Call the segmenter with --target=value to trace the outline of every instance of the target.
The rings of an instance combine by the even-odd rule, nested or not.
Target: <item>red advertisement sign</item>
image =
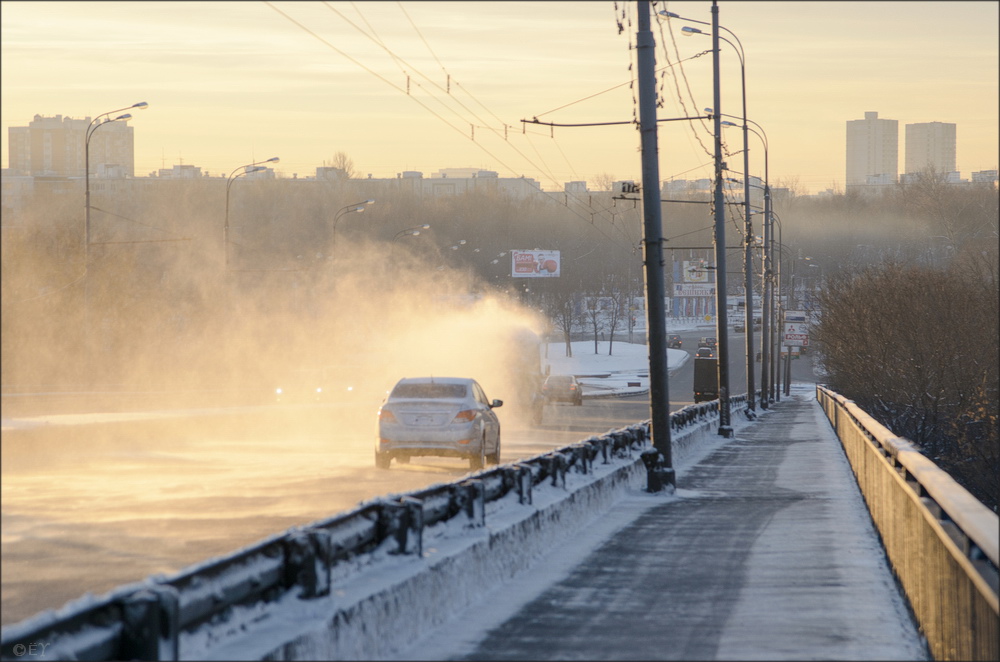
[[[549,250],[511,250],[512,262],[511,273],[512,277],[560,277],[560,252]]]

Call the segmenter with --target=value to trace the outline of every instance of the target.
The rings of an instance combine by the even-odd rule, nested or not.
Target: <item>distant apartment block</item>
[[[11,171],[32,176],[61,177],[83,177],[86,160],[85,146],[87,129],[92,118],[76,119],[61,116],[45,117],[36,114],[27,127],[9,127],[9,167]],[[129,177],[134,176],[134,137],[133,128],[123,121],[109,123],[93,133],[90,144],[89,166],[91,176],[123,173]]]
[[[971,175],[971,181],[974,183],[998,183],[998,170],[988,170],[972,172]]]
[[[509,178],[499,177],[497,172],[472,168],[444,168],[426,178],[421,171],[405,171],[398,173],[396,179],[372,178],[353,180],[374,194],[380,187],[398,190],[405,190],[426,196],[452,196],[481,191],[498,193],[520,199],[526,198],[543,192],[540,184],[534,179],[525,177]]]
[[[898,176],[898,120],[878,119],[878,112],[866,112],[863,120],[851,120],[846,123],[846,187],[865,187],[874,185],[878,186],[895,183]]]
[[[150,177],[154,176],[165,179],[193,179],[203,177],[202,172],[200,167],[187,164],[174,165],[170,168],[163,168],[159,169],[154,173],[150,173]]]
[[[905,172],[911,174],[932,170],[937,173],[951,173],[956,171],[956,124],[937,122],[905,124]]]

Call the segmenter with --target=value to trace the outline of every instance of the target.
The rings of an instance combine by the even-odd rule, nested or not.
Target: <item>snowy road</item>
[[[456,480],[468,472],[468,463],[440,458],[419,458],[385,472],[373,468],[372,410],[354,411],[342,407],[301,405],[221,410],[189,416],[140,414],[86,415],[49,419],[49,424],[6,429],[2,449],[2,559],[3,625],[17,622],[43,609],[56,608],[88,592],[98,595],[120,585],[158,573],[169,573],[280,532],[351,508],[364,500]],[[535,429],[517,422],[513,409],[499,410],[503,424],[502,462],[533,456],[649,417],[647,399],[637,398],[588,401],[583,407],[547,406],[543,425]]]

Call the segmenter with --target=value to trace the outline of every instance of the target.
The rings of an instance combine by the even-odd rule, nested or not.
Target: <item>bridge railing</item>
[[[914,447],[909,440],[897,436],[848,399],[818,384],[816,396],[842,443],[890,561],[935,659],[944,660],[1000,660],[1000,612],[998,606],[998,517]]]
[[[330,595],[342,563],[386,545],[390,554],[421,554],[424,528],[461,516],[476,524],[484,523],[487,503],[513,494],[520,503],[532,504],[532,492],[548,485],[565,487],[567,472],[593,473],[595,463],[636,462],[635,452],[649,447],[650,421],[602,434],[523,461],[479,472],[466,479],[397,496],[375,499],[347,512],[263,540],[230,555],[199,563],[169,577],[154,577],[138,583],[122,586],[99,598],[77,600],[56,612],[46,612],[4,628],[0,646],[0,660],[35,659],[40,653],[49,659],[107,660],[114,659],[173,660],[181,658],[185,637],[211,630],[211,623],[227,621],[234,609],[263,604],[291,594],[305,600]],[[676,434],[718,419],[718,400],[687,407],[671,415],[671,428]],[[745,406],[746,394],[730,398],[733,413]]]

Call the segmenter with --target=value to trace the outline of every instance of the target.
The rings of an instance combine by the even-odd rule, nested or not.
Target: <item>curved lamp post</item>
[[[265,163],[275,163],[279,162],[279,157],[273,157],[266,160],[243,165],[238,167],[232,171],[227,180],[226,195],[226,200],[223,242],[224,240],[224,261],[225,269],[228,270],[228,243],[229,223],[229,203],[230,191],[233,181],[239,177],[266,169],[259,165]]]
[[[400,231],[395,234],[391,242],[390,256],[394,253],[397,238],[398,239],[404,236],[420,236],[421,231],[430,229],[430,224],[423,224],[423,225],[411,227]]]
[[[752,215],[750,211],[748,130],[746,116],[745,54],[741,43],[734,33],[722,26],[717,26],[731,35],[736,43],[715,34],[711,35],[699,29],[684,25],[682,35],[689,36],[696,34],[707,36],[714,36],[733,47],[739,58],[741,75],[743,120],[744,192],[744,247],[745,299],[746,313],[750,322],[746,335],[746,362],[748,406],[751,411],[755,410],[753,337],[752,328],[753,311],[752,288]],[[673,14],[671,17],[693,22],[708,24],[703,22],[685,18]],[[732,123],[720,121],[720,125],[737,126]]]
[[[89,357],[93,350],[90,328],[89,280],[89,263],[91,212],[89,178],[89,147],[91,139],[96,130],[105,124],[118,121],[128,121],[132,116],[129,112],[112,118],[111,115],[125,110],[136,109],[142,110],[148,107],[148,102],[139,102],[130,106],[106,112],[95,117],[89,124],[85,133],[85,258],[84,267],[85,271],[84,290],[84,330],[86,341],[86,350]]]
[[[136,109],[142,110],[148,107],[148,102],[139,102],[131,106],[106,112],[94,118],[88,126],[85,136],[85,252],[85,256],[88,260],[89,265],[90,225],[90,212],[91,208],[90,201],[89,174],[89,145],[92,137],[98,128],[108,123],[118,121],[128,121],[132,116],[129,112],[114,118],[109,115],[125,110]]]
[[[723,197],[723,166],[721,136],[720,38],[737,47],[731,42],[719,36],[719,30],[723,29],[739,41],[731,31],[719,25],[717,2],[712,2],[712,23],[682,17],[675,13],[663,10],[658,13],[667,17],[711,26],[713,79],[713,107],[716,111],[711,116],[714,122],[715,164],[715,189],[713,199],[714,212],[716,275],[716,333],[719,345],[718,376],[719,398],[719,436],[732,437],[733,431],[731,424],[729,392],[727,300],[726,292],[727,282],[727,273],[725,249],[725,205]],[[752,348],[747,346],[748,368],[747,372],[749,408],[753,409],[753,363]],[[751,251],[749,242],[753,234],[751,229],[745,232],[746,255]],[[709,34],[693,28],[683,28],[684,35]],[[737,49],[741,62],[741,68],[744,72],[742,46]],[[752,334],[747,334],[748,343],[752,342]],[[747,314],[752,315],[752,308],[748,307]],[[745,116],[745,85],[744,81],[744,112]],[[746,219],[750,223],[749,213]]]
[[[361,213],[365,211],[367,205],[371,205],[375,203],[375,199],[370,199],[349,205],[342,208],[335,214],[333,222],[333,233],[331,249],[331,259],[335,253],[336,241],[336,233],[337,225],[341,217],[349,213]]]
[[[762,188],[764,196],[763,223],[762,288],[762,327],[761,342],[762,346],[761,407],[766,410],[771,398],[765,395],[769,390],[767,367],[769,362],[771,346],[767,341],[770,337],[770,328],[773,324],[773,291],[769,277],[772,267],[773,236],[771,198],[769,184],[769,151],[766,133],[759,124],[744,117],[744,136],[748,130],[762,140],[764,151],[764,186],[755,188]],[[722,121],[723,126],[739,127],[734,122]],[[749,173],[744,172],[745,183],[749,181]],[[746,123],[753,124],[759,131],[746,126]],[[706,112],[711,113],[711,109],[705,108]],[[734,117],[723,113],[723,116]],[[747,210],[751,209],[747,202]],[[748,275],[750,263],[748,262]]]

